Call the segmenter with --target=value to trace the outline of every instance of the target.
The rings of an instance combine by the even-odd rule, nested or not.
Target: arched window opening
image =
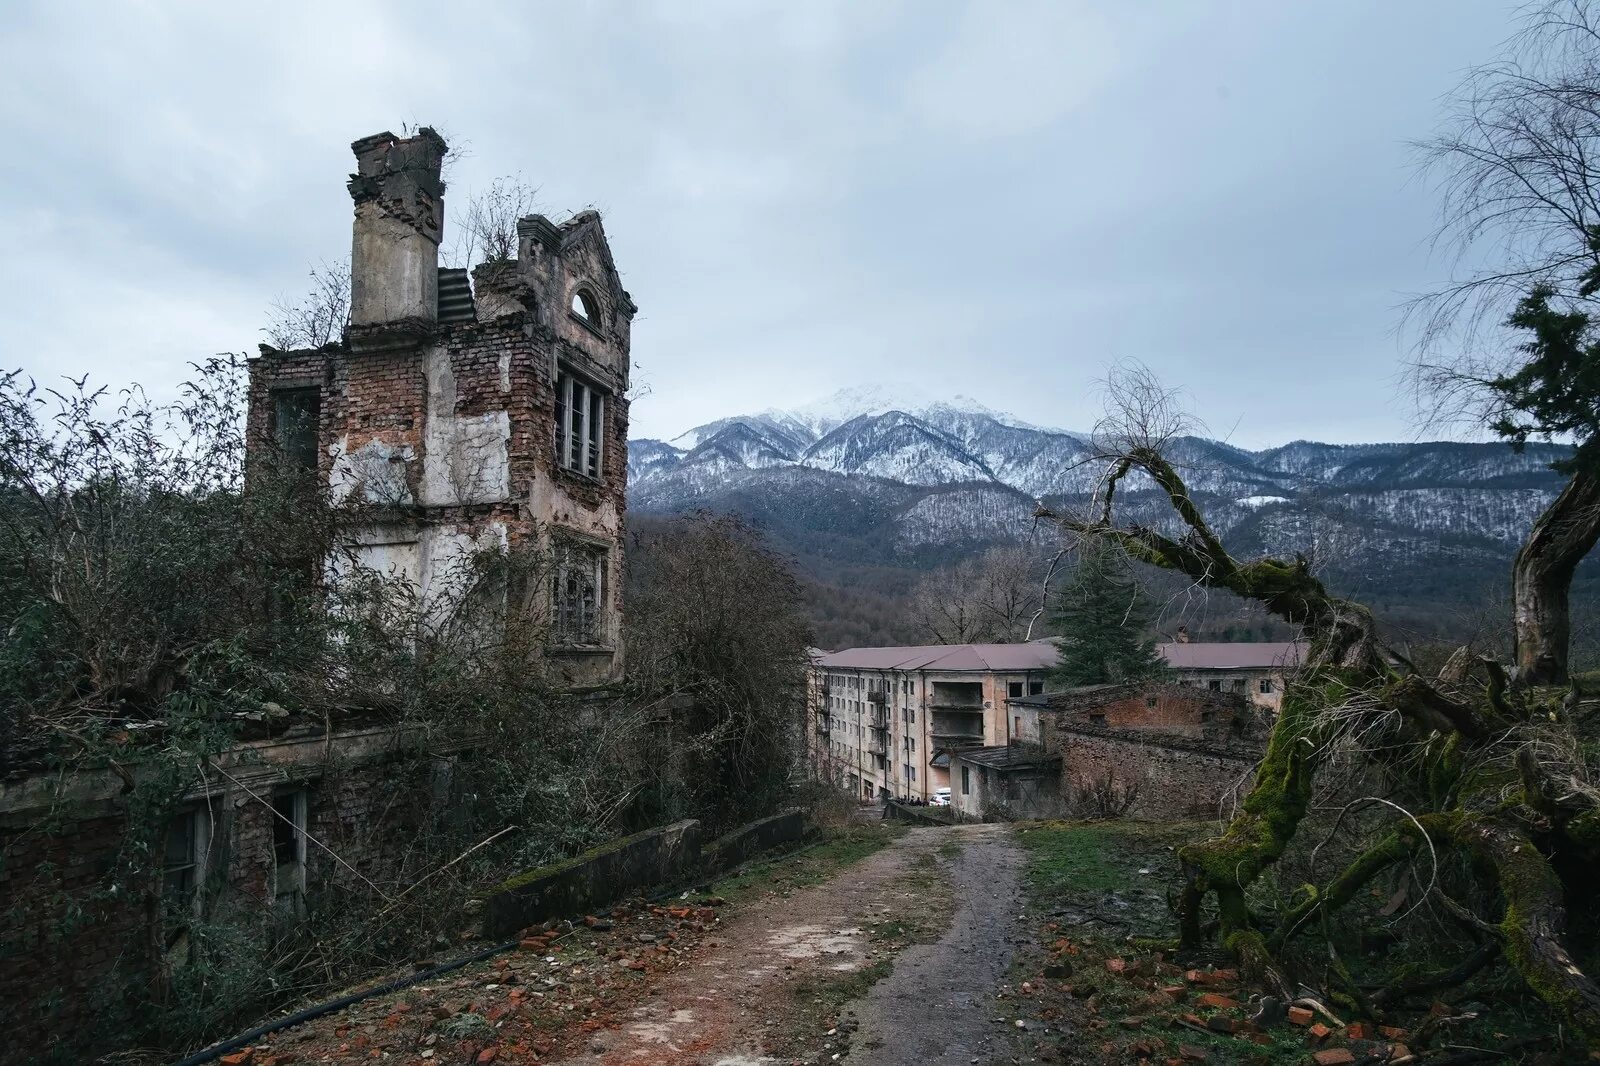
[[[601,325],[600,307],[595,297],[586,289],[581,288],[575,291],[572,301],[571,308],[572,313],[587,323],[596,327]]]

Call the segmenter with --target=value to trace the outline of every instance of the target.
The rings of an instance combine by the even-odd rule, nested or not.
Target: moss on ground
[[[755,864],[732,876],[715,883],[709,891],[732,902],[744,902],[772,892],[783,894],[822,883],[832,878],[841,870],[877,852],[904,834],[905,827],[885,823],[880,825],[854,825],[828,831],[820,842],[812,847]]]

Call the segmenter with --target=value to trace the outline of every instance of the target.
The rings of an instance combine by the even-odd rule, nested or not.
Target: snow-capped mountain
[[[1041,536],[1033,515],[1037,501],[1068,507],[1083,505],[1105,471],[1085,434],[1030,426],[969,400],[931,398],[907,388],[849,389],[810,407],[720,419],[668,441],[634,440],[630,453],[631,506],[646,513],[702,508],[743,512],[798,553],[861,565],[924,566],[985,543]],[[1348,580],[1420,604],[1436,604],[1472,585],[1481,599],[1504,582],[1505,563],[1563,480],[1548,468],[1563,447],[1531,444],[1521,455],[1500,443],[1421,442],[1336,445],[1299,441],[1256,452],[1196,436],[1174,440],[1167,450],[1211,522],[1238,553],[1307,554],[1344,570]],[[1120,520],[1173,530],[1172,509],[1148,483],[1132,476],[1118,488]]]

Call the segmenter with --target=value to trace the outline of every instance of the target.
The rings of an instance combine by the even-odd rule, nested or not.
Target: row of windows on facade
[[[834,719],[832,728],[829,732],[836,732],[842,735],[852,736],[858,739],[866,733],[860,725],[845,723],[841,723],[838,719]],[[908,753],[914,753],[916,749],[916,738],[911,736],[902,736],[901,739],[904,750]],[[836,741],[833,747],[842,747]]]
[[[603,467],[607,392],[565,370],[558,373],[556,386],[555,449],[558,466],[599,480]],[[318,466],[319,448],[320,393],[315,387],[277,390],[273,395],[274,439],[280,452],[290,463],[307,468]]]
[[[1249,683],[1248,679],[1242,678],[1234,678],[1226,682],[1222,679],[1209,679],[1208,684],[1209,691],[1229,691],[1242,693],[1248,691]],[[1275,690],[1275,684],[1273,680],[1264,678],[1257,681],[1258,692],[1262,694],[1272,694]]]
[[[835,742],[830,744],[832,755],[842,758],[850,758],[855,752],[849,746]],[[903,780],[913,783],[917,780],[916,767],[910,763],[902,763]]]
[[[830,706],[832,710],[859,715],[863,713],[863,704],[859,701],[853,701],[840,697],[830,697]],[[916,724],[916,707],[905,706],[901,708],[901,714],[902,720],[905,724],[912,725]],[[843,720],[836,716],[832,716],[833,725],[840,725]]]
[[[876,677],[863,678],[859,675],[830,673],[826,677],[826,683],[835,688],[848,691],[887,692],[890,686],[886,680]],[[914,683],[909,679],[901,679],[898,684],[900,693],[907,696],[913,695]]]
[[[213,869],[214,857],[222,853],[214,813],[215,799],[208,799],[185,807],[169,821],[163,847],[163,898],[169,915],[177,919],[203,916],[209,880],[221,871]],[[296,918],[304,914],[306,883],[308,792],[303,789],[275,793],[270,802],[273,821],[274,909],[281,917]],[[181,920],[173,922],[168,947],[177,947],[186,924]]]

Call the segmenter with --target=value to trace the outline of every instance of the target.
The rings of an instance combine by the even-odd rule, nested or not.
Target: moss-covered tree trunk
[[[1566,595],[1573,568],[1600,535],[1600,486],[1581,474],[1542,517],[1519,558],[1517,588],[1529,605],[1525,627],[1519,598],[1518,649],[1530,655],[1521,677],[1512,679],[1495,663],[1482,661],[1483,682],[1469,680],[1475,661],[1462,649],[1438,679],[1424,678],[1379,640],[1373,616],[1364,606],[1332,595],[1301,560],[1264,559],[1241,564],[1226,553],[1174,468],[1153,448],[1141,446],[1116,457],[1106,499],[1130,469],[1145,472],[1165,493],[1188,531],[1177,539],[1144,527],[1115,527],[1106,501],[1098,518],[1079,519],[1039,508],[1038,513],[1070,531],[1111,541],[1136,558],[1258,602],[1304,631],[1309,645],[1307,660],[1289,684],[1251,790],[1222,834],[1179,852],[1189,879],[1178,909],[1182,938],[1192,945],[1203,939],[1202,909],[1214,898],[1220,939],[1250,971],[1279,980],[1276,955],[1310,919],[1326,917],[1356,896],[1355,888],[1422,850],[1463,854],[1497,913],[1474,920],[1481,937],[1459,965],[1432,973],[1421,985],[1437,987],[1442,975],[1469,976],[1495,957],[1503,957],[1546,1003],[1600,1050],[1600,988],[1576,965],[1566,944],[1566,909],[1574,899],[1595,897],[1594,885],[1562,882],[1552,854],[1590,854],[1591,836],[1600,839],[1600,815],[1586,790],[1548,790],[1529,746],[1559,713],[1560,701],[1527,679],[1566,675]],[[1304,886],[1300,902],[1286,910],[1278,927],[1250,910],[1249,888],[1290,847],[1310,809],[1315,779],[1343,729],[1381,718],[1393,744],[1373,757],[1390,782],[1388,805],[1404,799],[1407,818],[1326,886]],[[1365,1013],[1373,1006],[1344,976],[1350,1007]]]
[[[1570,586],[1576,567],[1600,539],[1600,477],[1581,469],[1539,518],[1516,556],[1513,568],[1513,606],[1516,665],[1522,682],[1537,685],[1562,685],[1567,683],[1570,634],[1569,602]]]

